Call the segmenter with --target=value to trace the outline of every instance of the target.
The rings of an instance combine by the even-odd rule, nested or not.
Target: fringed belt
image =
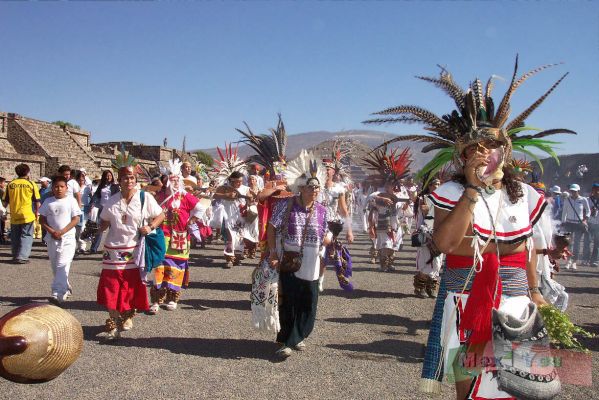
[[[502,293],[502,280],[499,273],[500,265],[508,265],[514,268],[522,269],[525,275],[527,256],[526,251],[514,254],[502,256],[500,260],[495,253],[487,253],[482,255],[482,265],[478,265],[477,271],[470,287],[469,297],[460,323],[460,327],[471,332],[469,342],[473,344],[486,342],[491,339],[491,316],[492,308],[498,308]],[[474,257],[451,255],[447,254],[446,261],[448,271],[454,269],[470,269],[474,264]]]

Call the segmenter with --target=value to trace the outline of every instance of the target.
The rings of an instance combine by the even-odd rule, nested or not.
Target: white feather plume
[[[311,163],[316,163],[316,168],[315,177],[318,179],[321,185],[326,181],[326,173],[320,162],[312,151],[309,152],[304,149],[300,153],[297,158],[287,163],[287,167],[284,173],[286,181],[290,189],[293,193],[297,193],[300,187],[306,183],[307,179],[313,176],[310,166]]]

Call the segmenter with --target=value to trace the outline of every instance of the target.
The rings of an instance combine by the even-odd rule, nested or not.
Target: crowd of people
[[[496,312],[522,319],[530,305],[540,306],[550,303],[565,311],[569,296],[557,279],[561,260],[568,259],[565,268],[577,269],[577,264],[598,267],[599,225],[599,183],[593,184],[589,198],[581,195],[581,187],[574,182],[564,194],[557,185],[548,190],[536,177],[530,164],[512,157],[512,149],[522,145],[522,116],[507,124],[510,93],[494,111],[489,88],[483,97],[478,79],[468,91],[448,91],[461,108],[443,119],[409,106],[395,107],[393,114],[410,115],[406,122],[420,121],[431,128],[432,136],[410,136],[407,140],[427,141],[441,150],[435,159],[416,174],[410,172],[410,148],[390,150],[389,145],[404,138],[393,139],[370,152],[363,162],[372,173],[363,182],[353,182],[349,169],[351,143],[338,140],[324,160],[305,150],[291,160],[285,153],[286,134],[281,118],[269,136],[238,130],[256,154],[243,161],[229,144],[210,167],[176,159],[161,167],[155,176],[146,175],[132,156],[123,153],[114,159],[113,168],[90,180],[85,170],[62,165],[52,178],[40,178],[40,187],[29,178],[30,168],[22,163],[15,168],[16,177],[9,182],[0,177],[4,218],[10,208],[10,241],[14,263],[26,264],[39,225],[54,277],[49,301],[61,307],[73,293],[68,274],[76,253],[102,253],[102,271],[97,288],[97,302],[109,311],[105,326],[107,339],[118,339],[121,331],[132,329],[135,312],[142,311],[154,316],[162,308],[176,311],[183,289],[189,285],[189,256],[192,248],[210,242],[223,245],[223,268],[239,267],[245,259],[259,257],[260,263],[254,272],[251,299],[254,326],[274,332],[280,346],[276,354],[284,359],[306,348],[306,340],[313,330],[326,267],[333,267],[342,290],[353,290],[351,251],[355,229],[369,235],[371,260],[384,272],[394,272],[395,254],[407,245],[417,248],[413,281],[415,296],[437,298],[423,369],[423,390],[436,391],[442,370],[454,377],[458,398],[512,398],[484,367],[475,373],[458,364],[460,351],[478,354],[492,339],[492,314]],[[440,78],[426,79],[446,88],[456,84],[444,69]],[[573,133],[564,129],[538,133],[533,139],[556,133]],[[377,119],[369,122],[396,122]]]

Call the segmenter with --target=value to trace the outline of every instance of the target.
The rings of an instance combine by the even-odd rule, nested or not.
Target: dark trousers
[[[314,328],[318,299],[318,280],[312,281],[306,281],[295,277],[293,273],[282,272],[280,275],[280,281],[282,296],[279,306],[279,316],[281,329],[277,336],[277,341],[289,347],[293,347],[308,337]]]

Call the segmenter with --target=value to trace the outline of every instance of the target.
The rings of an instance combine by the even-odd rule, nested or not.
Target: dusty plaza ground
[[[183,294],[180,309],[173,312],[163,310],[156,316],[138,315],[134,321],[134,330],[125,333],[120,341],[106,344],[98,336],[107,314],[95,301],[99,271],[99,256],[80,256],[74,263],[70,276],[75,294],[65,307],[81,321],[85,337],[84,351],[78,361],[54,381],[36,385],[22,385],[0,380],[0,399],[88,399],[189,398],[248,399],[303,398],[340,399],[403,399],[454,398],[452,386],[444,385],[442,396],[427,396],[417,392],[421,366],[434,299],[416,299],[411,293],[415,251],[407,246],[396,262],[396,273],[380,273],[368,262],[366,237],[359,235],[353,249],[355,291],[347,294],[339,288],[332,271],[327,271],[324,292],[320,298],[316,328],[309,339],[307,350],[279,363],[274,354],[276,347],[273,335],[254,331],[250,326],[250,276],[256,260],[228,271],[222,268],[221,246],[215,245],[193,251],[191,263],[191,287]],[[44,302],[49,292],[51,273],[44,247],[36,242],[29,265],[10,265],[9,246],[0,246],[0,260],[4,281],[0,287],[0,315],[28,302]],[[571,297],[569,313],[573,321],[593,332],[599,333],[599,268],[581,267],[577,272],[563,271],[559,280],[567,287]],[[599,339],[583,341],[592,351],[592,386],[565,385],[560,399],[584,399],[599,398]],[[579,374],[589,373],[580,369]]]

